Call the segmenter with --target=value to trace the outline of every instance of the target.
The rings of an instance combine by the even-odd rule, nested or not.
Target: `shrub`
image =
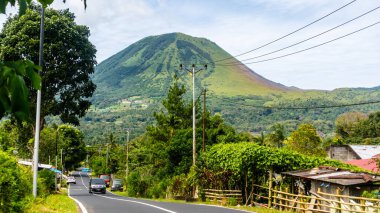
[[[38,172],[39,185],[38,183],[39,191],[39,195],[44,197],[48,195],[55,190],[55,187],[54,172],[45,169]]]
[[[31,199],[31,181],[32,177],[29,169],[23,167],[18,165],[16,159],[8,154],[0,150],[0,208],[0,212],[22,212],[25,206]]]

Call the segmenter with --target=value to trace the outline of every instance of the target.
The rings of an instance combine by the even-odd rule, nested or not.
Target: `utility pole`
[[[206,108],[206,94],[207,90],[205,87],[203,91],[204,101],[204,105],[203,109],[204,107],[203,116],[203,140],[202,147],[202,151],[205,152],[205,124]]]
[[[109,147],[107,143],[106,156],[106,170],[108,169],[108,165],[109,151]]]
[[[64,169],[63,166],[63,149],[61,149],[61,175],[60,182],[60,186],[62,186],[62,174]]]
[[[126,149],[126,177],[128,177],[129,171],[129,135],[130,133],[128,128],[127,132],[127,136]]]
[[[58,191],[57,182],[57,171],[55,171],[55,185],[56,193]],[[58,165],[57,160],[58,162],[58,157],[56,153],[56,155],[55,158],[56,156],[55,160],[56,170],[58,170]]]
[[[36,114],[36,120],[35,137],[34,142],[33,163],[33,185],[32,192],[34,197],[37,197],[37,189],[38,167],[38,159],[40,131],[41,101],[41,89],[37,91],[37,95]],[[45,9],[43,5],[41,7],[41,13],[40,32],[39,53],[39,66],[42,67],[43,63],[43,54],[44,32],[44,23]],[[40,70],[38,74],[41,74]]]
[[[192,151],[193,157],[193,166],[195,166],[196,162],[196,119],[195,98],[195,74],[203,70],[206,70],[207,68],[207,64],[202,68],[196,70],[194,63],[192,66],[192,69],[189,69],[185,68],[186,70],[192,74],[193,90],[193,147]],[[180,66],[181,70],[183,67],[183,66],[181,63]]]

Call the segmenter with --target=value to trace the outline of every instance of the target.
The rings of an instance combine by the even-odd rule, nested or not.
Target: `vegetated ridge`
[[[330,91],[308,90],[303,90],[293,87],[288,87],[264,78],[244,65],[228,66],[215,66],[213,61],[232,56],[209,39],[192,37],[181,33],[171,33],[162,35],[147,37],[131,45],[100,63],[96,68],[93,80],[97,85],[97,89],[92,99],[93,106],[81,123],[81,129],[91,138],[87,140],[95,142],[105,137],[103,135],[115,131],[123,131],[127,128],[132,129],[132,138],[145,131],[145,126],[152,122],[152,113],[160,109],[162,97],[166,96],[169,87],[176,77],[188,89],[187,98],[191,101],[192,81],[191,74],[185,69],[180,69],[180,63],[189,69],[193,63],[200,69],[206,63],[209,68],[196,74],[196,96],[200,96],[203,89],[207,87],[207,108],[214,113],[221,113],[225,120],[239,130],[254,132],[264,131],[277,122],[284,124],[289,130],[294,129],[299,123],[312,123],[321,131],[327,134],[333,132],[335,119],[339,114],[349,111],[360,111],[368,113],[379,109],[380,104],[337,108],[286,110],[266,108],[261,107],[293,107],[326,106],[379,100],[380,94],[380,88],[347,88]]]

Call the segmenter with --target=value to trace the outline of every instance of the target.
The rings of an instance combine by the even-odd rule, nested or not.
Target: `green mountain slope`
[[[266,95],[272,93],[288,91],[294,90],[266,79],[255,73],[247,67],[240,65],[224,67],[215,67],[212,61],[222,58],[231,57],[228,53],[214,43],[206,39],[193,37],[179,33],[171,33],[157,36],[151,36],[143,39],[133,44],[99,64],[96,69],[96,72],[93,78],[98,87],[94,100],[95,104],[104,101],[104,98],[112,102],[118,101],[122,97],[138,96],[151,97],[160,97],[164,95],[167,89],[171,84],[175,73],[186,84],[190,87],[191,77],[186,70],[179,70],[179,64],[189,65],[195,64],[201,67],[205,64],[208,64],[208,69],[197,74],[196,78],[197,88],[200,89],[205,86],[216,95],[225,95],[229,96],[244,95]],[[112,93],[108,92],[112,89]]]
[[[87,141],[96,143],[102,141],[110,132],[124,134],[126,128],[131,129],[131,138],[143,133],[147,125],[153,122],[152,113],[162,107],[161,102],[173,80],[175,74],[188,90],[187,98],[191,101],[192,79],[187,71],[179,69],[179,64],[184,64],[190,67],[192,63],[201,66],[207,63],[209,69],[196,73],[196,92],[198,97],[205,86],[208,90],[207,107],[213,113],[221,113],[227,123],[232,124],[237,130],[255,132],[266,131],[276,122],[283,123],[287,129],[291,130],[301,123],[311,123],[317,126],[318,130],[326,134],[331,133],[334,129],[334,121],[339,114],[349,111],[361,111],[367,113],[380,110],[380,104],[335,108],[290,110],[263,108],[272,106],[279,107],[302,107],[327,106],[380,100],[380,87],[372,88],[352,88],[338,89],[331,91],[303,90],[278,84],[262,77],[243,65],[231,66],[215,66],[211,61],[232,56],[214,43],[204,38],[197,38],[179,33],[172,33],[163,35],[147,37],[133,44],[99,64],[93,77],[94,81],[97,85],[97,89],[92,100],[93,106],[81,122],[81,128],[88,136]],[[120,137],[119,142],[124,141]]]

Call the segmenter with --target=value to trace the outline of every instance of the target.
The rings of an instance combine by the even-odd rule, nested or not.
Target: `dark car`
[[[123,183],[122,179],[114,179],[112,182],[111,191],[123,191]]]
[[[104,180],[105,179],[97,178],[92,178],[94,179],[90,179],[89,186],[89,193],[93,193],[98,192],[105,194],[106,192],[106,184]]]
[[[102,174],[98,176],[100,177],[98,178],[104,179],[105,182],[107,187],[111,186],[110,185],[111,178],[110,175],[106,174]]]

